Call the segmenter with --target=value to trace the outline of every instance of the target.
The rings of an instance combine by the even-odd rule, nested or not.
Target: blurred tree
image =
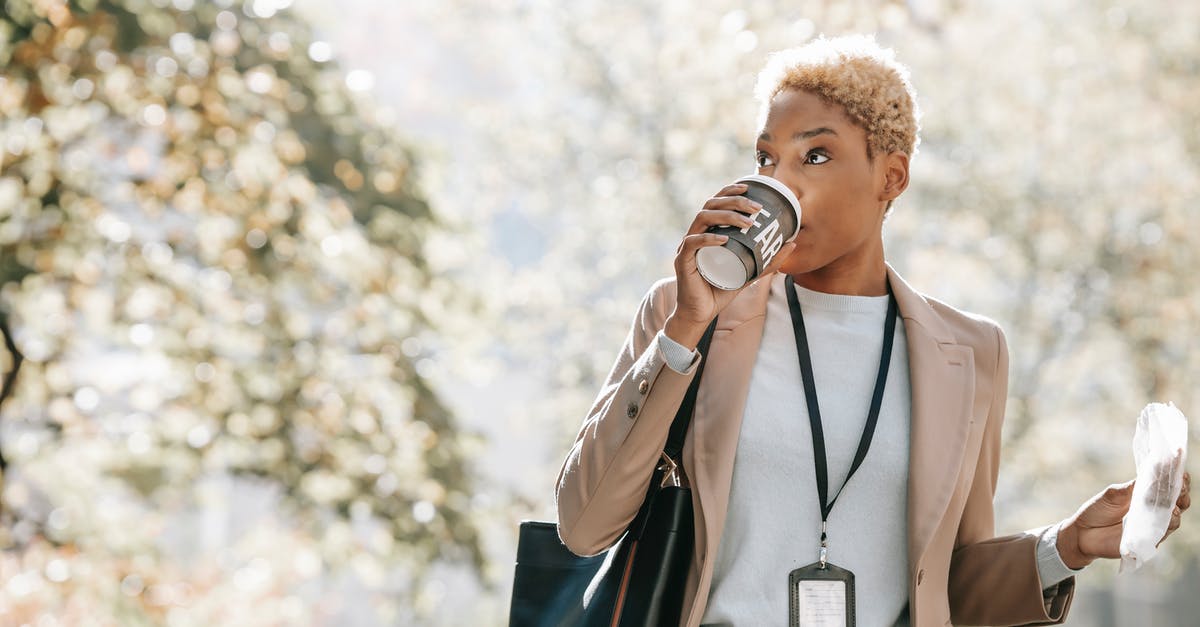
[[[127,625],[178,617],[185,624],[218,624],[241,604],[257,602],[261,623],[291,622],[318,606],[301,587],[320,573],[350,568],[378,605],[383,620],[409,620],[423,610],[424,572],[437,559],[482,565],[476,529],[471,517],[470,436],[457,433],[448,411],[426,381],[438,319],[446,309],[466,304],[455,285],[429,272],[422,243],[441,228],[415,185],[415,158],[360,94],[362,82],[342,75],[324,44],[287,10],[288,1],[98,0],[5,0],[0,24],[0,308],[26,361],[3,413],[3,450],[11,465],[0,545],[8,549],[0,575],[21,584],[0,590],[0,622],[32,622],[43,609],[70,621],[72,611]],[[256,478],[300,523],[281,523],[277,537],[213,543],[210,522],[187,522],[231,495],[203,487],[228,474]]]
[[[13,384],[20,369],[23,357],[12,341],[10,327],[7,314],[0,310],[0,337],[3,341],[3,359],[0,363],[0,403],[0,409],[4,407],[4,402],[12,393]],[[7,468],[7,460],[0,450],[0,513],[3,509],[3,502],[2,498],[4,473]]]

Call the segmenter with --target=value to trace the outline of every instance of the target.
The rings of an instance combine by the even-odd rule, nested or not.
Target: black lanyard
[[[883,347],[872,399],[866,423],[852,464],[846,479],[832,499],[828,500],[828,478],[827,459],[822,424],[813,374],[813,370],[801,308],[792,276],[786,276],[787,295],[808,409],[813,445],[817,488],[822,517],[821,538],[821,563],[824,567],[827,543],[826,526],[828,517],[838,497],[852,476],[862,463],[869,449],[878,419],[889,369],[898,311],[898,304],[888,285],[889,304],[884,324]]]

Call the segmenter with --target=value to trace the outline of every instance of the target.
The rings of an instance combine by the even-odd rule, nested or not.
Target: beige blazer
[[[909,606],[911,623],[917,627],[951,625],[1029,625],[1062,623],[1075,590],[1073,577],[1043,593],[1036,567],[1037,536],[1030,532],[994,538],[993,498],[996,484],[1007,387],[1008,354],[1004,337],[996,323],[968,314],[917,293],[889,266],[887,271],[907,333],[912,394],[908,510]],[[639,508],[676,411],[696,371],[696,364],[683,375],[667,367],[656,337],[675,305],[676,289],[674,278],[656,283],[644,299],[615,364],[581,428],[559,474],[556,490],[559,533],[566,546],[579,555],[597,554],[616,543]],[[683,453],[683,465],[691,481],[695,514],[695,554],[688,582],[681,625],[696,627],[704,614],[714,563],[726,516],[735,453],[750,377],[762,337],[770,279],[750,284],[719,316]]]

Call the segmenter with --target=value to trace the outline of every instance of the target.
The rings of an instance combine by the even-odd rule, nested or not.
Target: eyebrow
[[[820,127],[796,133],[792,136],[792,142],[807,139],[824,134],[838,135],[835,130],[828,127]],[[769,133],[764,132],[759,135],[759,140],[770,141],[771,137]]]

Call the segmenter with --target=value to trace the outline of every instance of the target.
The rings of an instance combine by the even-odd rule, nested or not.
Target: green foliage
[[[423,260],[422,240],[441,229],[417,187],[415,157],[374,109],[346,87],[337,65],[315,47],[308,25],[269,3],[109,0],[70,2],[5,0],[0,27],[0,306],[10,316],[14,341],[27,359],[4,415],[4,452],[21,477],[10,476],[0,543],[33,559],[48,552],[84,564],[117,578],[110,582],[55,578],[36,598],[13,596],[0,603],[12,608],[64,610],[72,593],[97,585],[95,610],[141,622],[171,611],[172,586],[188,580],[192,596],[204,596],[198,579],[171,563],[178,552],[155,537],[121,537],[119,530],[169,528],[212,502],[199,485],[230,473],[272,491],[289,521],[277,536],[318,561],[303,568],[278,567],[268,579],[282,597],[324,569],[352,568],[370,589],[398,589],[377,608],[386,617],[407,616],[429,564],[444,559],[480,566],[482,559],[470,513],[469,436],[461,435],[422,371],[438,321],[426,314],[460,302],[451,284],[431,274]],[[269,550],[240,545],[218,567],[234,571]],[[218,568],[211,557],[195,556],[193,569]],[[121,505],[87,496],[115,493]],[[206,624],[204,609],[193,606],[191,617]]]

